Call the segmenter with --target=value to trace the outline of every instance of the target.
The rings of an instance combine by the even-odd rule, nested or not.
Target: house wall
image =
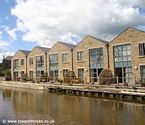
[[[84,78],[85,83],[90,82],[89,60],[89,49],[95,48],[99,48],[103,47],[104,53],[104,69],[110,69],[114,76],[114,70],[115,72],[114,65],[114,58],[113,47],[117,45],[127,44],[131,44],[131,49],[132,67],[133,79],[137,81],[141,80],[140,79],[140,67],[141,65],[145,65],[145,56],[140,57],[139,54],[139,43],[145,42],[145,32],[140,31],[133,28],[128,28],[128,29],[124,31],[113,40],[109,43],[109,51],[108,48],[108,44],[105,43],[95,38],[88,36],[81,41],[73,50],[73,55],[72,54],[72,50],[61,43],[57,42],[49,51],[47,54],[42,50],[39,48],[34,48],[29,54],[27,59],[26,59],[26,55],[20,51],[16,52],[16,53],[12,59],[11,64],[11,70],[12,80],[13,78],[13,60],[15,59],[19,59],[19,78],[20,76],[20,72],[22,71],[27,72],[29,77],[29,71],[33,71],[33,76],[36,77],[36,56],[39,56],[44,55],[44,72],[48,73],[48,77],[50,75],[49,72],[49,54],[53,54],[58,53],[59,55],[59,61],[58,59],[59,65],[59,78],[63,80],[63,69],[69,69],[69,71],[74,71],[77,78],[78,76],[78,68],[84,68],[84,74],[85,80]],[[77,52],[80,51],[84,51],[84,56],[83,61],[79,62],[77,60]],[[64,53],[68,53],[68,62],[63,64],[62,59],[62,54]],[[23,66],[20,65],[20,61],[21,59],[25,59],[25,65]],[[33,57],[33,65],[29,65],[29,58]],[[27,68],[26,66],[26,62],[27,60]],[[73,56],[73,60],[72,61],[72,56]]]
[[[78,44],[74,49],[73,56],[74,54],[74,61],[73,59],[74,67],[74,71],[77,78],[78,76],[78,68],[84,68],[84,79],[85,83],[90,82],[90,78],[89,63],[89,49],[95,48],[99,48],[103,47],[104,53],[104,69],[108,69],[108,61],[107,44],[106,45],[103,41],[102,43],[101,41],[91,37],[88,36]],[[83,61],[79,62],[78,60],[77,62],[77,52],[79,51],[84,51],[84,56]]]
[[[29,71],[33,71],[33,77],[36,78],[36,57],[39,56],[43,56],[44,54],[44,73],[47,73],[47,55],[44,51],[39,48],[36,47],[33,49],[32,50],[28,55],[27,62],[29,63],[27,64],[28,70],[28,77],[30,77]],[[29,58],[33,58],[33,65],[30,65],[29,62]]]
[[[72,68],[72,53],[71,49],[62,44],[58,42],[49,50],[49,51],[47,55],[48,59],[47,57],[47,64],[48,76],[50,76],[49,72],[50,70],[49,64],[50,66],[49,62],[50,60],[49,59],[49,55],[52,54],[56,54],[57,53],[59,57],[58,58],[58,69],[59,67],[58,77],[59,79],[63,79],[63,69],[68,69],[70,71],[74,70]],[[62,62],[62,54],[64,53],[68,53],[68,55],[67,62],[65,63]]]
[[[24,71],[24,73],[27,73],[27,66],[26,68],[27,64],[26,65],[27,61],[27,56],[23,53],[21,51],[17,51],[15,55],[13,57],[11,63],[11,76],[13,81],[14,79],[14,71],[12,70],[14,70],[13,66],[13,62],[15,59],[19,59],[18,70],[18,77],[21,77],[21,71]],[[24,64],[22,67],[21,64],[21,59],[24,59]]]
[[[114,58],[113,47],[117,45],[128,44],[128,43],[131,44],[131,53],[132,63],[132,67],[133,79],[137,81],[140,80],[140,65],[145,65],[145,57],[140,57],[139,54],[139,43],[144,42],[145,44],[145,32],[143,32],[138,30],[132,29],[134,28],[130,28],[128,29],[122,33],[110,43],[109,48],[109,61],[111,65],[110,64],[110,68],[113,74],[114,74],[115,71],[114,66]],[[136,66],[137,68],[137,69],[135,68]]]

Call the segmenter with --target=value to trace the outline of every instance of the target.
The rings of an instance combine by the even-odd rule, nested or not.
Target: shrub
[[[58,80],[59,83],[63,83],[63,80],[59,79]]]
[[[132,89],[136,90],[137,89],[134,85],[132,88]]]

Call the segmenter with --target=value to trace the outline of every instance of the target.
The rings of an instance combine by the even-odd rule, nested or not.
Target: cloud
[[[17,3],[14,8],[11,9],[11,14],[17,17],[17,27],[9,31],[9,34],[16,40],[16,31],[24,32],[23,40],[27,41],[36,42],[40,45],[52,46],[57,40],[66,42],[75,43],[80,40],[87,35],[92,35],[100,38],[109,40],[113,38],[117,34],[127,27],[132,26],[145,25],[145,16],[140,13],[139,7],[145,7],[145,2],[142,0],[131,0],[129,1],[115,0],[62,0],[17,0]]]
[[[16,40],[16,38],[17,40],[16,31],[21,29],[16,28],[12,28],[14,29],[8,29],[6,30],[10,37],[14,39],[12,40]]]
[[[13,56],[14,54],[14,52],[11,52],[6,49],[7,48],[0,48],[0,62],[2,62],[3,56],[7,57],[8,56]]]
[[[0,41],[0,46],[8,46],[9,45],[8,42],[1,40]]]

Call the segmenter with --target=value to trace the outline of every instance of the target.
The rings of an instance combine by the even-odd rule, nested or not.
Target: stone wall
[[[73,62],[74,64],[74,71],[77,77],[78,77],[78,68],[83,68],[84,70],[84,79],[85,83],[88,82],[90,82],[90,78],[89,63],[89,49],[95,48],[99,48],[103,47],[104,57],[104,69],[108,69],[108,54],[107,50],[108,48],[107,43],[103,42],[105,41],[101,42],[103,41],[97,39],[90,36],[88,36],[84,38],[74,49],[74,54],[73,52],[74,58]],[[77,53],[78,51],[82,51],[84,52],[84,56],[82,61],[77,61]]]

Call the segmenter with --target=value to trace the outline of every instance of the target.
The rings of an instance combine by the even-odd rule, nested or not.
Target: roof
[[[109,43],[109,42],[95,37],[88,35],[85,37],[91,37],[102,42],[106,44]]]
[[[12,56],[8,56],[3,59],[7,60],[10,60],[14,57]]]
[[[63,45],[68,47],[69,48],[74,49],[72,48],[76,47],[76,45],[68,43],[58,41],[58,43],[64,44]]]
[[[17,50],[20,51],[26,55],[28,55],[30,52],[31,51],[23,50]]]
[[[88,37],[92,38],[101,42],[105,44],[109,44],[109,42],[104,40],[102,40],[98,38],[93,37],[93,36],[88,35],[82,39],[77,45],[78,46],[80,44]]]
[[[118,35],[114,38],[112,39],[110,43],[112,42],[120,36],[125,32],[130,29],[135,30],[140,32],[144,32],[145,34],[145,31],[143,31],[133,27],[129,27],[124,30]]]
[[[42,47],[38,46],[34,46],[38,48],[39,48],[45,52],[47,53],[50,49],[51,48]]]

